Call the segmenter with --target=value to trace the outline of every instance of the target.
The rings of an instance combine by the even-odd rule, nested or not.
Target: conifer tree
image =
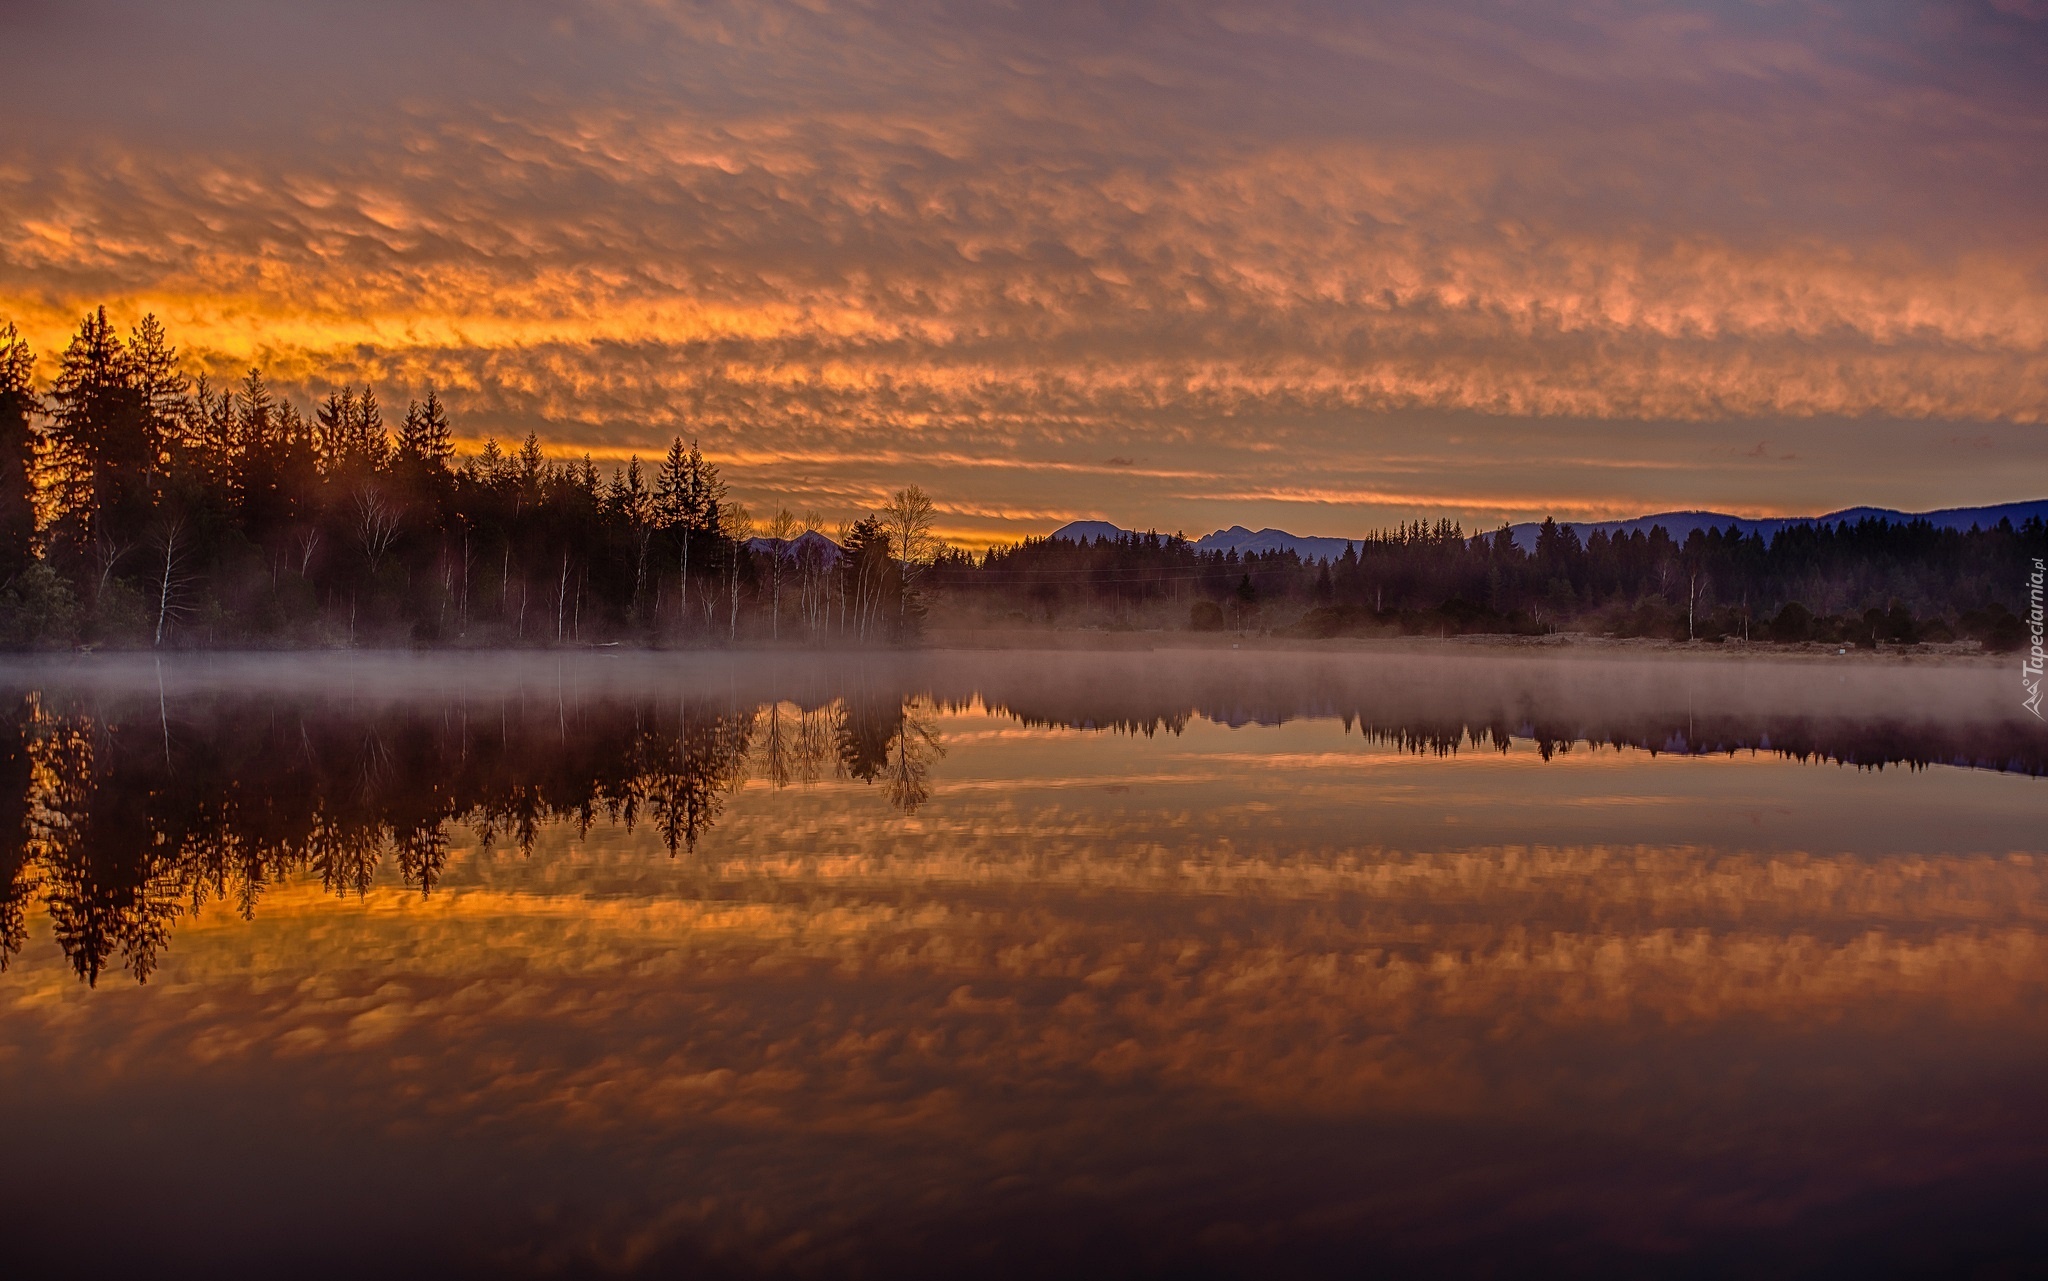
[[[365,476],[383,471],[388,466],[389,442],[380,406],[373,387],[367,384],[357,401],[355,417],[352,426],[352,443],[349,453],[351,465]]]
[[[430,384],[421,408],[419,449],[423,458],[436,469],[445,470],[454,452],[450,419],[434,388]]]
[[[540,501],[542,488],[548,471],[536,434],[529,433],[522,445],[515,461],[518,486],[522,503],[529,506],[537,505]]]
[[[391,453],[391,465],[414,484],[429,486],[448,475],[448,463],[453,454],[452,436],[448,416],[435,391],[429,387],[425,401],[410,401]]]
[[[279,407],[259,368],[249,369],[235,398],[235,435],[233,455],[234,485],[246,530],[253,541],[262,542],[288,518],[286,497],[283,491]]]
[[[245,456],[264,452],[274,447],[274,414],[276,403],[259,368],[251,367],[244,379],[238,395],[237,411],[238,451]]]
[[[691,545],[701,534],[718,532],[721,509],[727,492],[716,465],[706,462],[694,439],[686,451],[680,436],[674,438],[658,475],[654,494],[657,518],[677,544],[681,577],[680,591],[685,625],[688,619],[687,607],[690,575]]]
[[[164,328],[153,314],[147,314],[131,333],[127,348],[136,391],[141,404],[152,464],[160,467],[184,418],[190,382],[179,367],[177,350],[169,344]]]
[[[315,448],[323,475],[335,476],[344,470],[353,448],[357,406],[352,387],[345,386],[338,391],[331,391],[325,401],[315,410],[314,421]]]
[[[90,561],[95,594],[117,563],[138,541],[150,514],[153,449],[129,354],[102,307],[85,317],[62,357],[52,397],[50,434],[53,487],[60,506],[58,541],[60,554],[82,572]]]
[[[35,534],[34,472],[36,461],[35,415],[41,407],[33,388],[34,355],[11,321],[0,332],[0,583],[10,582],[33,562]]]
[[[205,376],[201,375],[194,397],[203,417],[199,435],[200,449],[206,470],[223,495],[233,487],[236,471],[237,442],[239,438],[235,402],[231,392],[224,388],[208,397],[205,388]]]

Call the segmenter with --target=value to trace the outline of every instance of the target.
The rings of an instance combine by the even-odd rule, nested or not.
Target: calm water
[[[2048,1243],[2048,734],[2020,711],[2004,669],[1351,655],[986,653],[866,658],[311,659],[19,666],[0,674],[0,928],[9,957],[0,981],[0,1233],[11,1270],[217,1275],[291,1260],[296,1274],[984,1275],[1083,1269],[1171,1275],[2032,1273]]]

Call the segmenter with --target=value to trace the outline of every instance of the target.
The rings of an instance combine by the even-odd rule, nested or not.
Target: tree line
[[[1337,558],[1310,559],[1291,551],[1202,551],[1182,537],[1149,533],[1091,540],[1035,539],[975,556],[943,555],[930,573],[934,589],[979,597],[1014,623],[1086,618],[1109,625],[1156,625],[1164,619],[1197,630],[1279,630],[1301,635],[1593,632],[1612,636],[1719,642],[1734,639],[1874,645],[1974,639],[2000,651],[2022,645],[2027,572],[2035,557],[2048,555],[2048,531],[2037,518],[1962,531],[1873,519],[1785,528],[1769,539],[1734,528],[1696,530],[1680,541],[1663,529],[1581,538],[1572,526],[1547,519],[1525,550],[1506,526],[1472,537],[1454,522],[1414,523],[1352,541]]]
[[[735,642],[896,643],[914,637],[933,610],[960,624],[1048,624],[1290,631],[1300,635],[1590,632],[1681,640],[1762,639],[1872,645],[1973,638],[1996,650],[2022,644],[2025,571],[2048,547],[2041,520],[1961,531],[1877,520],[1788,527],[1768,539],[1736,529],[1589,535],[1547,520],[1528,550],[1505,527],[1471,536],[1451,521],[1410,524],[1355,540],[1336,558],[1198,550],[1184,538],[1153,533],[1087,542],[1035,538],[975,555],[945,547],[934,534],[934,503],[915,485],[828,533],[822,516],[780,509],[761,521],[730,496],[717,464],[679,436],[650,470],[636,458],[603,474],[591,460],[551,461],[532,435],[508,451],[492,440],[458,461],[450,414],[433,388],[388,415],[373,386],[342,386],[305,410],[272,391],[257,368],[227,387],[187,373],[160,322],[147,315],[123,338],[102,308],[84,317],[46,391],[36,389],[34,355],[12,325],[0,326],[0,646],[731,644]]]
[[[170,647],[248,643],[287,645],[701,643],[757,638],[866,642],[899,641],[918,627],[917,577],[937,553],[932,501],[913,485],[826,536],[822,516],[780,509],[761,521],[730,496],[716,464],[678,436],[650,472],[636,458],[604,475],[591,460],[550,461],[533,435],[509,451],[493,440],[458,461],[450,415],[434,388],[388,415],[373,386],[343,386],[306,411],[271,390],[259,368],[229,387],[186,373],[160,322],[148,315],[123,338],[102,307],[81,321],[45,394],[34,386],[35,355],[12,324],[0,328],[0,644]]]

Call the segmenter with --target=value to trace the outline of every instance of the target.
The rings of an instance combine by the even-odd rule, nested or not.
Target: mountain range
[[[1812,517],[1747,518],[1724,513],[1697,510],[1658,513],[1625,520],[1570,523],[1582,539],[1597,531],[1611,535],[1647,532],[1660,524],[1672,538],[1682,541],[1697,529],[1736,529],[1768,538],[1791,526],[1851,523],[1870,518],[1899,524],[1922,519],[1941,529],[1989,528],[2008,518],[2017,526],[2033,516],[2048,521],[2048,498],[1989,506],[1949,508],[1915,514],[1863,505]],[[1197,551],[1237,551],[1240,556],[1255,552],[1291,550],[1306,559],[1337,559],[1351,539],[1297,535],[1271,528],[1253,532],[1239,525],[1192,540]],[[1107,521],[1073,521],[1050,534],[1050,538],[1087,541],[1135,534]],[[1525,550],[1533,550],[1541,523],[1530,522],[1510,526],[1516,543]]]

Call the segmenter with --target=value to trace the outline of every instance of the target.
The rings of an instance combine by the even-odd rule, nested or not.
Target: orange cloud
[[[52,352],[87,305],[159,311],[195,361],[222,375],[259,363],[303,397],[339,380],[442,389],[472,434],[541,432],[560,452],[653,453],[672,432],[701,435],[760,496],[774,483],[842,509],[858,501],[811,476],[775,477],[775,467],[845,456],[906,459],[908,470],[974,466],[959,501],[974,512],[1096,511],[1121,492],[1136,523],[1193,524],[1184,486],[1100,487],[1048,502],[1049,473],[1154,450],[1135,481],[1227,476],[1279,504],[1328,467],[1372,474],[1425,415],[1471,415],[1508,429],[1591,423],[1605,464],[1701,467],[1644,442],[1681,424],[1840,422],[1897,493],[1847,492],[1831,459],[1801,451],[1768,480],[1726,463],[1673,505],[1822,508],[1857,500],[1949,502],[1922,455],[1875,450],[1853,421],[1985,423],[2024,433],[2048,421],[2048,244],[2033,217],[2041,108],[2007,64],[1961,39],[1900,72],[1859,60],[1825,21],[1769,26],[1743,15],[1596,5],[1556,28],[1489,11],[1394,5],[1370,20],[1314,5],[1223,5],[1109,31],[1077,10],[1025,34],[938,10],[727,6],[591,5],[564,69],[392,100],[342,94],[326,109],[253,97],[240,107],[283,117],[266,135],[168,115],[90,128],[41,103],[42,134],[0,153],[0,308]],[[1494,516],[1448,458],[1421,485],[1332,487],[1355,520],[1439,511]],[[1584,476],[1521,445],[1529,513],[1637,511],[1662,491],[1590,492]],[[1954,463],[1957,490],[2011,474],[1996,460]],[[505,38],[546,60],[560,35],[510,24]],[[421,17],[422,50],[461,39]]]

